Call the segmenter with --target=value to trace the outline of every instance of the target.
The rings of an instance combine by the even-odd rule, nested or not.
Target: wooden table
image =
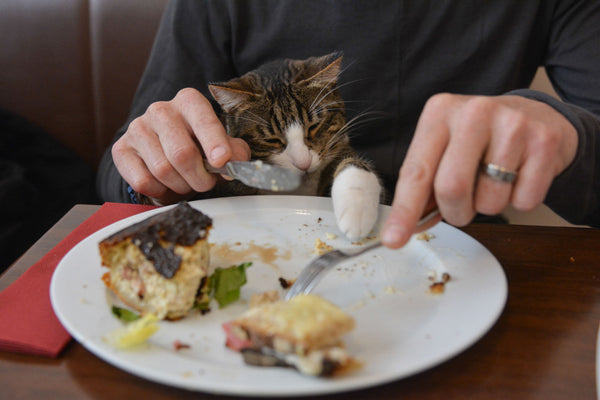
[[[434,368],[408,378],[369,389],[322,397],[329,399],[451,399],[459,398],[492,399],[596,399],[596,346],[600,317],[600,229],[474,224],[463,229],[483,244],[498,258],[508,277],[509,293],[506,308],[496,324],[481,340],[458,356]],[[215,399],[223,397],[182,390],[147,381],[120,370],[104,362],[73,341],[59,358],[54,360],[37,357],[0,352],[0,399],[105,399],[140,398]],[[29,250],[0,278],[0,290],[4,289],[79,224],[97,210],[99,206],[79,205],[72,209]]]

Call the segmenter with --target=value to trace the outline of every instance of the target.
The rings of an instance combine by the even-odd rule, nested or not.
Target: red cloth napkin
[[[53,311],[50,300],[49,289],[51,278],[58,263],[67,252],[83,239],[100,229],[112,223],[132,215],[149,210],[157,207],[141,205],[114,203],[105,203],[101,208],[76,228],[50,251],[39,261],[31,267],[11,285],[0,293],[0,351],[4,351],[52,357],[57,357],[61,351],[71,339],[70,335],[62,326]]]

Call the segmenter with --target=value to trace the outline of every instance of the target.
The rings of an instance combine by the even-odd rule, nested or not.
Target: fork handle
[[[436,208],[425,216],[419,220],[416,229],[417,231],[420,230],[429,223],[432,219],[436,218],[439,214],[439,210]],[[356,256],[379,247],[382,246],[382,242],[380,240],[367,246],[363,247],[356,251],[351,254],[354,256]]]
[[[360,255],[366,252],[377,248],[382,246],[384,244],[380,241],[378,241],[376,242],[364,247],[362,247],[354,252],[352,252],[352,256],[355,256]]]
[[[418,231],[422,230],[424,226],[425,226],[433,219],[440,215],[439,209],[437,208],[436,208],[430,212],[425,216],[418,221],[417,225],[415,230]]]

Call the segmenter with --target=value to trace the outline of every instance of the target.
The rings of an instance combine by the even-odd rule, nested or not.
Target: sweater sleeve
[[[544,64],[550,79],[561,100],[545,94],[531,90],[517,90],[510,93],[546,103],[564,115],[577,130],[579,141],[576,156],[571,165],[556,178],[550,188],[544,203],[568,221],[575,224],[581,224],[599,227],[600,221],[600,26],[597,22],[600,18],[600,1],[561,0],[556,2],[552,24],[549,32],[547,49]]]
[[[600,118],[593,113],[581,107],[563,102],[547,94],[527,89],[511,91],[509,94],[518,95],[548,104],[566,117],[569,122],[576,128],[579,139],[577,152],[575,158],[567,169],[557,176],[550,188],[545,200],[545,204],[568,221],[575,224],[582,224],[600,227]]]

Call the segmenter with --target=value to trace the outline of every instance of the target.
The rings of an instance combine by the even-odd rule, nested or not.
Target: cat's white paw
[[[381,188],[377,178],[373,173],[356,167],[351,166],[346,168],[337,175],[333,183],[331,195],[332,195],[333,207],[339,229],[345,234],[348,239],[355,240],[367,236],[373,227],[377,219],[379,201]]]

